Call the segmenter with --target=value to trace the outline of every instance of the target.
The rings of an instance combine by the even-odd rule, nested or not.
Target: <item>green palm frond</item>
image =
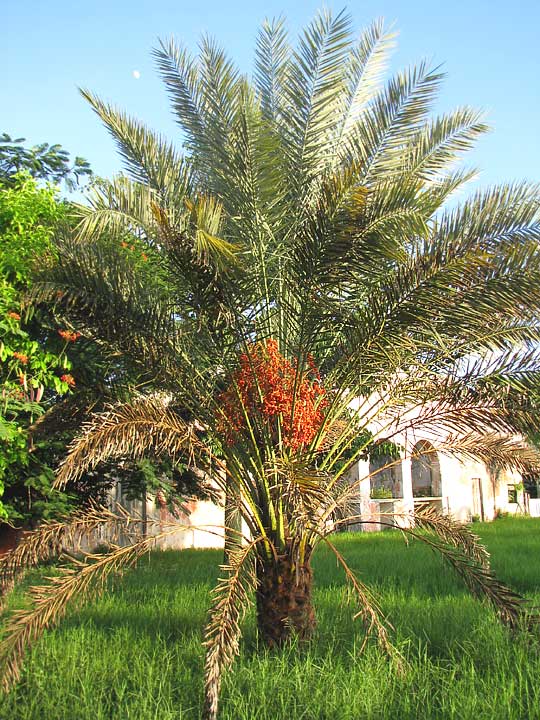
[[[198,77],[198,67],[195,61],[184,48],[179,47],[174,40],[171,39],[167,42],[160,41],[160,47],[153,52],[155,58],[163,80],[170,95],[173,107],[183,131],[187,133],[188,141],[191,145],[205,151],[209,150],[209,139],[207,135],[209,131],[203,109],[200,83]]]
[[[235,261],[240,249],[230,242],[221,237],[223,209],[221,203],[211,196],[207,197],[199,196],[195,202],[185,200],[192,220],[195,251],[200,262],[224,270],[228,264]]]
[[[156,202],[158,198],[156,191],[149,185],[131,180],[124,176],[117,176],[111,181],[105,180],[98,183],[93,187],[88,197],[89,205],[78,205],[77,210],[80,218],[77,230],[80,236],[87,239],[92,238],[98,238],[105,235],[122,238],[131,232],[153,243],[159,238],[159,229],[156,225],[154,217],[151,211],[152,202]]]
[[[173,40],[160,44],[160,48],[154,51],[161,74],[172,99],[173,105],[183,129],[187,135],[187,143],[196,162],[201,164],[201,171],[206,174],[206,179],[210,180],[207,170],[209,165],[215,168],[219,163],[224,170],[229,158],[229,150],[228,141],[234,117],[235,107],[241,84],[239,74],[231,62],[212,39],[205,37],[201,42],[199,55],[196,59],[191,57],[185,49],[178,47]]]
[[[255,55],[255,68],[254,83],[260,97],[263,115],[272,123],[279,122],[283,112],[285,99],[285,88],[288,71],[290,50],[284,18],[264,22],[258,34]]]
[[[358,123],[363,113],[377,91],[388,63],[390,53],[394,46],[395,34],[384,30],[384,24],[382,20],[377,20],[363,31],[357,44],[352,48],[345,72],[345,89],[341,111],[340,125],[338,126],[336,143],[339,160],[345,160],[349,140],[354,134]]]
[[[351,24],[349,16],[342,12],[334,18],[329,12],[322,11],[307,28],[300,40],[298,48],[292,55],[286,78],[284,92],[286,98],[282,115],[282,131],[286,161],[290,169],[289,179],[293,202],[303,202],[312,181],[332,160],[332,140],[339,115],[340,102],[344,91],[343,67],[350,45]]]
[[[401,72],[391,79],[384,88],[373,99],[357,123],[355,132],[351,137],[348,150],[351,157],[362,166],[361,183],[370,184],[374,180],[390,177],[401,169],[404,149],[426,120],[443,76],[435,70],[430,70],[424,61],[418,65]]]
[[[104,102],[88,90],[81,90],[81,94],[89,103],[106,126],[116,143],[130,176],[137,182],[147,184],[152,189],[160,193],[164,193],[170,202],[181,202],[182,197],[193,194],[193,180],[191,168],[185,157],[174,148],[173,144],[160,135],[154,133],[138,121],[130,117],[125,113]]]
[[[404,171],[429,181],[437,180],[442,172],[447,172],[460,157],[464,153],[472,149],[481,135],[487,132],[489,128],[482,120],[482,113],[468,107],[464,107],[434,119],[418,130],[411,140],[409,152],[405,152]]]
[[[109,242],[78,242],[69,239],[58,244],[62,259],[54,269],[43,274],[41,282],[37,281],[28,298],[35,304],[44,303],[54,307],[56,312],[70,319],[72,325],[89,337],[106,346],[114,353],[119,353],[128,363],[170,378],[178,373],[174,367],[174,360],[178,355],[179,333],[182,319],[175,311],[176,304],[170,296],[170,290],[163,282],[163,276],[143,260],[140,249],[132,245],[123,248],[120,241]]]

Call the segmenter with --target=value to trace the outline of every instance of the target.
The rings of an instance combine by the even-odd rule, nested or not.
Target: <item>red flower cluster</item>
[[[223,418],[222,429],[229,444],[234,444],[240,432],[246,428],[245,412],[250,417],[259,417],[269,426],[274,442],[278,441],[277,424],[280,417],[284,445],[295,451],[311,442],[319,430],[324,419],[324,410],[328,403],[325,389],[321,386],[320,375],[310,355],[308,362],[310,369],[297,379],[297,365],[289,361],[279,352],[277,341],[271,339],[252,344],[247,352],[240,355],[240,367],[236,372],[230,387],[220,396]]]
[[[12,319],[19,321],[21,320],[21,315],[18,313],[14,311],[11,311],[7,313],[7,316]]]
[[[60,376],[60,380],[65,383],[69,386],[72,387],[76,385],[75,380],[71,374],[64,374]]]
[[[26,356],[26,354],[17,351],[13,352],[13,357],[17,359],[23,364],[27,364],[29,359],[27,354]]]
[[[72,332],[68,330],[59,330],[58,333],[66,342],[75,342],[81,335],[81,333],[77,332]]]

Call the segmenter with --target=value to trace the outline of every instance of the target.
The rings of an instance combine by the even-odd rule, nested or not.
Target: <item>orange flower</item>
[[[59,330],[58,333],[66,342],[75,342],[81,335],[81,333],[77,332],[72,332],[68,330]]]
[[[144,262],[147,262],[148,258],[146,254],[144,253],[142,253],[141,257]]]
[[[121,242],[121,247],[125,249],[126,248],[128,247],[128,243],[124,241]]]
[[[60,381],[65,382],[68,386],[73,387],[76,385],[75,380],[71,374],[64,374],[60,376]]]
[[[21,317],[19,313],[13,311],[9,311],[11,312],[8,312],[7,316],[15,320],[20,321],[21,319]]]
[[[22,364],[27,364],[29,359],[27,355],[16,351],[17,352],[13,352],[13,357],[14,357],[19,360]]]

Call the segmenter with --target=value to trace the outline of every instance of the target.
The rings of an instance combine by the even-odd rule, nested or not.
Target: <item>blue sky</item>
[[[122,168],[111,139],[77,91],[78,85],[89,89],[171,137],[181,140],[150,53],[159,38],[175,37],[194,49],[202,32],[215,36],[243,70],[250,73],[256,30],[264,18],[285,14],[293,35],[314,15],[322,2],[273,0],[263,3],[239,1],[128,0],[21,0],[3,4],[0,36],[1,78],[0,131],[27,138],[31,142],[60,142],[69,152],[87,157],[96,172],[107,177]],[[442,66],[448,76],[443,86],[438,111],[465,104],[484,109],[493,130],[470,156],[469,163],[481,168],[480,185],[522,178],[540,182],[540,2],[536,0],[455,0],[443,3],[433,0],[380,0],[346,4],[357,31],[373,19],[381,16],[400,33],[392,66],[394,70],[425,57]],[[325,3],[327,7],[340,11],[344,3]],[[140,71],[140,79],[133,78],[133,70]]]

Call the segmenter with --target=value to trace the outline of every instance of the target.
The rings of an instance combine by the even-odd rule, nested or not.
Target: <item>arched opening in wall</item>
[[[437,454],[433,445],[429,441],[422,440],[415,445],[412,455],[412,481],[413,497],[417,498],[430,497],[441,497],[442,492],[440,466]]]
[[[370,480],[370,496],[374,499],[378,499],[403,498],[402,466],[401,460],[386,454],[382,454],[370,458],[369,464]]]

